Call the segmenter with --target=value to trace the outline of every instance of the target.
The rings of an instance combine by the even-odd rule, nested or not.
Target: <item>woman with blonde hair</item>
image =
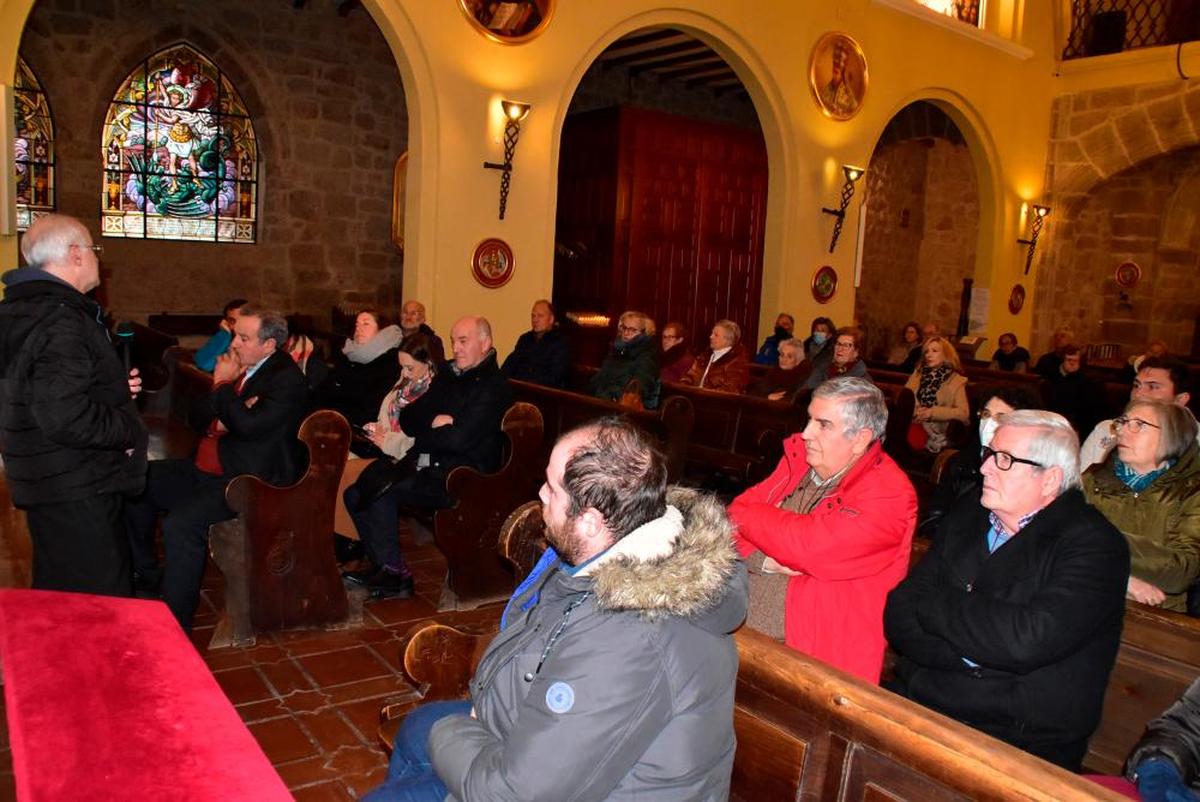
[[[913,372],[906,384],[916,397],[916,406],[908,437],[909,445],[916,449],[938,454],[945,446],[950,422],[956,420],[968,424],[970,413],[966,390],[967,379],[961,372],[961,364],[955,347],[943,337],[931,337],[924,343],[922,364]]]

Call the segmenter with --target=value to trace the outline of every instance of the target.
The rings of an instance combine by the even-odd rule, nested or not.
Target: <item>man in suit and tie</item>
[[[151,461],[144,495],[126,507],[126,519],[134,554],[135,571],[144,580],[158,572],[153,549],[154,522],[158,513],[165,513],[163,524],[165,566],[162,572],[162,597],[185,630],[189,631],[198,603],[206,559],[209,525],[235,516],[225,501],[225,487],[236,475],[251,474],[273,485],[289,484],[297,480],[301,467],[296,434],[306,409],[307,391],[304,375],[283,348],[288,336],[287,322],[280,314],[244,306],[236,323],[229,353],[217,360],[212,390],[192,407],[191,423],[204,434],[193,458]]]

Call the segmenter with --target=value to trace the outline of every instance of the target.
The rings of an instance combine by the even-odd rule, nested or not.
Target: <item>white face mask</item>
[[[998,421],[992,416],[987,418],[982,418],[979,423],[979,432],[981,445],[987,447],[990,443],[999,425]]]

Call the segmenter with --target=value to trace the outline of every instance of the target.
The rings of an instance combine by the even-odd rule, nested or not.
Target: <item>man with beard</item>
[[[429,799],[726,799],[734,753],[732,717],[737,654],[731,634],[745,616],[746,576],[733,548],[730,525],[718,501],[692,491],[666,487],[665,459],[644,434],[622,418],[605,418],[562,436],[552,453],[540,495],[550,550],[514,595],[470,685],[472,701],[428,704],[411,713],[400,731],[386,784],[366,798],[371,801]]]

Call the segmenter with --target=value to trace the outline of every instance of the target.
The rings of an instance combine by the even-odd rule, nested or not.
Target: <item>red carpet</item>
[[[290,794],[200,657],[162,603],[45,591],[0,590],[0,643],[8,721],[18,798],[27,802],[58,802],[65,799],[291,800]]]

